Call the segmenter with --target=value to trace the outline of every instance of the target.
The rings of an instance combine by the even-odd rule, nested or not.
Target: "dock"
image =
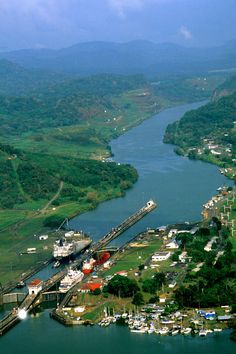
[[[14,310],[3,318],[0,322],[0,336],[4,334],[14,326],[21,321],[19,313],[22,310],[26,312],[30,311],[39,304],[42,300],[42,294],[47,292],[61,280],[66,274],[68,270],[62,270],[54,275],[44,283],[41,291],[37,295],[33,294],[33,295],[28,294],[18,308]],[[83,254],[77,262],[73,264],[73,268],[75,268],[82,265],[82,262],[87,258],[93,256],[97,252],[104,248],[113,240],[129,228],[136,223],[147,214],[153,210],[158,206],[156,204],[153,200],[149,200],[143,207],[122,222],[121,224],[114,228],[100,239],[97,243],[92,246],[87,254]],[[69,289],[64,298],[61,302],[58,307],[61,308],[68,302],[71,297],[77,290],[78,284],[76,284],[70,289]],[[54,317],[55,319],[56,315]]]

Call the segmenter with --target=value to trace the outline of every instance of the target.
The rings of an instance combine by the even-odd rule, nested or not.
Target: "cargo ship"
[[[86,248],[92,243],[92,239],[86,236],[83,233],[79,232],[69,231],[64,234],[64,237],[63,237],[55,242],[53,246],[53,256],[56,260],[60,260],[60,261],[75,257],[75,256]]]
[[[83,279],[84,275],[84,273],[79,270],[74,269],[70,268],[67,273],[65,277],[61,280],[59,288],[59,291],[63,293],[68,291],[71,287],[75,285]]]

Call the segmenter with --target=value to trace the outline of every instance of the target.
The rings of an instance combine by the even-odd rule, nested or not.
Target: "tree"
[[[159,302],[159,296],[155,295],[156,296],[151,297],[148,302],[148,303],[152,303],[151,304]]]
[[[133,297],[132,304],[133,304],[137,306],[143,305],[144,303],[143,294],[140,292],[136,292]]]
[[[155,280],[153,279],[147,279],[143,281],[143,283],[142,288],[144,292],[147,292],[151,294],[155,294],[157,290],[157,285]]]
[[[129,297],[134,296],[135,293],[139,291],[139,287],[136,281],[132,279],[123,276],[117,275],[115,275],[108,283],[106,288],[107,292],[108,292],[117,296],[124,297]]]
[[[156,273],[153,278],[153,279],[155,282],[158,289],[160,289],[162,286],[163,285],[167,282],[166,281],[165,273],[161,272],[160,273]]]

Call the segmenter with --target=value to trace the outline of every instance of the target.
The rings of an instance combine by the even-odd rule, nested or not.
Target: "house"
[[[171,252],[157,252],[153,254],[152,259],[153,262],[164,261],[168,259],[171,255]]]
[[[232,316],[230,315],[222,315],[224,316],[219,316],[217,317],[218,321],[228,321],[232,319]]]
[[[170,288],[174,288],[177,284],[178,283],[174,280],[170,283],[169,283],[168,287]]]
[[[95,291],[96,289],[100,289],[101,291],[102,285],[101,283],[95,283],[89,282],[84,284],[83,284],[81,288],[78,290],[82,293],[87,293]]]
[[[179,245],[175,239],[174,239],[169,243],[164,246],[169,249],[178,249],[179,247]]]
[[[183,263],[185,263],[187,255],[187,253],[188,252],[184,251],[179,255],[179,261]]]
[[[42,289],[43,283],[43,281],[39,279],[34,279],[28,284],[27,288],[28,286],[29,295],[33,295],[33,294],[37,295]]]
[[[161,294],[159,297],[159,302],[161,303],[165,303],[167,298],[165,294]]]
[[[210,252],[212,249],[213,244],[216,242],[217,238],[218,237],[213,237],[207,244],[204,248],[205,251]]]

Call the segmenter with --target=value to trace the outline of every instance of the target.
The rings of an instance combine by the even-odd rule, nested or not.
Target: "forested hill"
[[[5,144],[0,144],[0,162],[1,166],[0,173],[0,208],[18,208],[25,203],[30,203],[40,200],[45,200],[45,204],[58,190],[61,182],[63,182],[63,188],[57,201],[57,205],[68,202],[75,201],[82,204],[86,204],[90,208],[96,206],[99,201],[104,199],[104,195],[108,197],[110,189],[110,197],[117,195],[122,195],[126,189],[130,187],[137,179],[137,173],[131,166],[127,165],[120,166],[114,163],[105,163],[97,161],[83,159],[83,160],[38,154],[29,154]]]
[[[169,125],[167,128],[164,139],[165,143],[171,143],[177,145],[177,152],[181,154],[185,154],[193,158],[200,158],[227,168],[227,172],[230,176],[235,178],[236,174],[235,166],[236,158],[236,93],[231,94],[231,95],[223,97],[216,102],[212,102],[198,109],[186,113],[181,120]]]
[[[70,78],[70,76],[62,74],[60,75],[51,71],[28,69],[16,63],[14,63],[4,59],[0,59],[0,95],[17,96],[32,95],[41,90],[45,90],[49,86],[57,84]]]
[[[213,100],[215,101],[219,99],[224,96],[227,96],[235,92],[236,90],[236,74],[233,74],[235,75],[231,76],[225,80],[222,84],[218,86],[214,92],[213,96]]]

